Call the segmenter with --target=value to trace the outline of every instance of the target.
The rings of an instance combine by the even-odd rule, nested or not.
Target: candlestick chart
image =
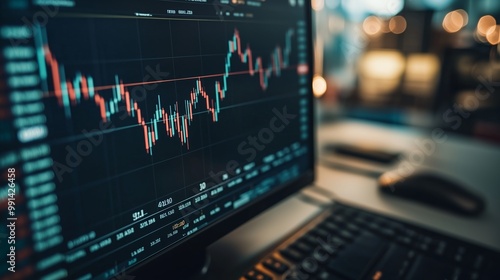
[[[79,71],[71,75],[66,70],[63,62],[59,61],[56,54],[52,51],[46,31],[43,27],[35,26],[33,31],[40,76],[46,97],[56,97],[58,105],[62,107],[66,118],[72,119],[72,108],[84,103],[92,103],[98,108],[101,120],[110,123],[112,116],[124,113],[129,117],[135,119],[138,132],[143,134],[145,151],[152,155],[154,146],[164,137],[179,139],[181,145],[189,149],[190,127],[195,118],[197,112],[206,112],[210,114],[213,123],[218,123],[221,112],[221,104],[228,94],[239,94],[228,90],[231,75],[246,75],[261,87],[261,93],[265,93],[272,79],[279,79],[283,70],[308,71],[297,66],[290,66],[290,57],[292,50],[293,28],[289,28],[268,54],[255,54],[249,42],[245,42],[244,36],[235,27],[232,35],[227,41],[227,51],[223,59],[223,66],[220,73],[205,76],[218,78],[214,81],[206,82],[203,77],[187,77],[182,80],[192,80],[192,89],[188,92],[188,99],[178,100],[173,104],[166,104],[162,102],[162,95],[158,95],[154,110],[148,116],[141,107],[141,102],[132,97],[128,87],[142,83],[128,83],[115,73],[113,84],[103,85],[97,85],[93,76]],[[231,72],[235,63],[242,65],[246,70]],[[171,82],[175,79],[153,81],[157,83]],[[103,92],[107,93],[105,98]]]

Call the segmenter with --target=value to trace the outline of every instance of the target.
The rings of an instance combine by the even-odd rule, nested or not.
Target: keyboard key
[[[311,231],[311,233],[312,235],[318,237],[325,239],[329,237],[331,234],[327,231],[320,228],[316,228]]]
[[[362,217],[365,221],[372,222],[370,221],[374,220],[375,216],[371,214],[363,212],[361,212],[358,216],[358,217]]]
[[[294,262],[297,262],[302,260],[305,256],[304,254],[303,254],[299,251],[293,248],[289,247],[288,248],[280,250],[280,254],[284,257]]]
[[[416,249],[417,249],[422,252],[426,253],[431,251],[436,245],[437,241],[428,236],[421,235],[416,241],[417,243]]]
[[[382,221],[378,217],[374,217],[368,218],[366,216],[362,216],[365,221],[366,219],[366,222],[364,226],[365,228],[367,227],[372,229],[373,230],[374,230],[382,226],[383,226]]]
[[[476,271],[471,271],[463,268],[457,267],[454,271],[452,277],[451,276],[450,280],[479,280],[480,278],[480,274]]]
[[[398,275],[399,278],[403,277],[407,272],[410,266],[410,264],[411,264],[409,260],[405,260],[399,270]]]
[[[291,246],[294,248],[298,250],[307,255],[311,253],[314,249],[315,248],[311,246],[306,243],[301,241],[297,241]]]
[[[357,235],[361,230],[358,226],[352,223],[351,223],[347,225],[346,224],[346,229],[353,233]]]
[[[333,239],[329,239],[322,241],[321,239],[320,241],[309,256],[310,257],[316,260],[316,262],[321,263],[319,264],[324,264],[328,261],[336,257],[336,256],[343,246],[343,241],[340,241],[336,238],[331,238]]]
[[[461,246],[457,249],[457,250],[455,254],[454,259],[457,263],[461,263],[464,259],[465,255],[467,251],[465,247]]]
[[[418,234],[417,233],[416,231],[409,229],[403,229],[402,235],[406,236],[410,238],[416,238]]]
[[[305,258],[299,265],[299,267],[300,271],[306,274],[312,275],[317,273],[316,272],[320,269],[319,268],[318,262],[314,259],[310,257],[309,258]]]
[[[480,274],[477,272],[472,272],[469,277],[470,280],[479,280],[480,278]]]
[[[423,235],[422,234],[420,242],[428,244],[430,247],[433,244],[435,244],[435,240],[432,237]]]
[[[419,255],[416,259],[414,264],[408,273],[408,280],[419,280],[423,279],[430,280],[437,280],[450,279],[453,274],[453,267],[450,265],[436,260],[426,256]]]
[[[482,254],[478,254],[473,260],[473,268],[478,270],[482,268],[484,263],[484,256]]]
[[[460,277],[464,275],[463,271],[464,270],[458,267],[454,269],[451,277],[450,280],[464,280],[464,277]]]
[[[466,247],[466,251],[462,257],[462,259],[463,259],[461,263],[462,265],[472,269],[478,270],[482,269],[483,265],[485,261],[485,257],[484,253],[477,250],[477,249],[470,247]]]
[[[444,251],[443,257],[448,261],[453,262],[451,263],[455,262],[455,257],[459,247],[459,246],[460,245],[455,242],[448,241],[447,244],[447,245]]]
[[[369,223],[368,226],[369,229],[377,233],[381,230],[381,225],[376,222],[377,221],[373,221]]]
[[[386,247],[386,241],[370,233],[363,233],[355,242],[339,253],[337,258],[332,260],[328,263],[327,268],[334,273],[349,279],[357,279],[366,273],[372,263],[373,263]]]
[[[324,250],[315,250],[311,256],[318,264],[323,265],[334,258],[335,258],[339,251],[336,249],[332,249],[328,251]]]
[[[313,234],[309,233],[308,233],[299,239],[299,240],[310,245],[314,246],[318,244],[318,242],[316,238]]]
[[[388,238],[393,238],[396,234],[396,233],[393,229],[389,228],[381,228],[379,231],[379,233]]]
[[[350,232],[346,230],[343,230],[339,232],[338,235],[340,238],[345,240],[349,242],[353,241],[353,240],[355,236]]]
[[[331,273],[326,270],[322,270],[316,274],[316,278],[319,280],[326,280],[335,279],[335,278]]]
[[[272,280],[272,277],[254,268],[255,269],[250,270],[245,276],[247,279],[254,280]]]
[[[337,225],[336,224],[329,221],[327,221],[323,223],[322,222],[321,226],[323,229],[331,233],[335,233],[341,230],[341,228]]]
[[[430,251],[429,250],[429,245],[427,244],[420,244],[418,247],[418,249],[424,252]]]
[[[289,268],[287,265],[275,259],[270,257],[263,261],[263,266],[264,266],[275,273],[280,275],[286,272]]]
[[[408,246],[413,245],[413,243],[417,238],[417,234],[414,230],[408,229],[402,229],[401,232],[396,240],[398,242],[404,245]]]
[[[398,242],[404,245],[409,246],[412,244],[412,239],[408,237],[404,236],[400,236],[395,240]]]
[[[358,216],[353,220],[354,222],[355,223],[361,227],[365,227],[368,223],[369,221],[364,218],[366,217],[362,216]]]
[[[335,247],[335,248],[340,250],[346,246],[346,242],[343,240],[337,237],[334,237],[329,240],[329,244],[333,244],[331,245]]]
[[[449,279],[454,280],[471,280],[488,279],[490,279],[486,277],[482,277],[480,273],[477,271],[472,271],[465,269],[457,267],[454,271],[452,277]],[[499,279],[497,278],[491,278],[494,279]]]
[[[412,259],[416,256],[416,252],[414,250],[410,250],[409,252],[408,250],[407,258],[411,260]]]
[[[336,224],[341,225],[345,224],[347,221],[346,217],[342,215],[334,214],[332,216],[327,219]]]
[[[440,257],[443,257],[446,251],[447,247],[447,242],[443,240],[442,240],[438,242],[434,251],[435,254]]]

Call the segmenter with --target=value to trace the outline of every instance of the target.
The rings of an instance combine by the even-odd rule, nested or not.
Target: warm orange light
[[[399,34],[403,33],[406,29],[407,28],[407,24],[406,19],[402,16],[398,16],[391,18],[389,22],[389,30],[395,34]]]
[[[327,83],[325,79],[321,76],[320,75],[316,75],[313,79],[313,93],[316,98],[319,98],[325,94],[327,89]]]
[[[407,79],[415,81],[426,82],[430,81],[437,76],[440,68],[440,63],[439,59],[436,55],[430,54],[419,54],[415,53],[409,55],[407,59],[407,65],[405,73]]]
[[[403,88],[406,93],[416,96],[429,96],[433,94],[438,79],[439,73],[441,67],[439,58],[437,55],[424,53],[414,53],[408,55],[404,75],[403,84]]]
[[[365,33],[371,36],[377,35],[381,32],[382,28],[383,22],[379,17],[374,16],[370,16],[366,18],[363,23],[363,29]]]
[[[406,62],[405,58],[399,51],[393,50],[374,50],[365,53],[360,60],[360,75],[367,77],[377,80],[386,80],[399,79],[403,73],[406,66]]]
[[[324,0],[312,0],[311,5],[312,3],[312,9],[318,12],[319,11],[320,11],[324,8],[324,4],[325,4]]]
[[[381,279],[383,274],[382,273],[381,271],[377,271],[373,276],[372,279],[375,280],[379,280]]]
[[[467,13],[463,10],[454,10],[456,11],[449,12],[445,17],[443,21],[443,26],[444,30],[450,33],[454,33],[457,32],[463,28],[468,22],[468,17]]]
[[[481,36],[485,37],[487,33],[490,28],[496,25],[496,21],[495,18],[490,15],[486,15],[486,16],[481,17],[479,21],[478,22],[477,29],[477,33]]]
[[[487,41],[492,45],[495,45],[500,44],[500,25],[496,25],[491,27],[489,27],[491,28],[487,31],[486,36]]]
[[[361,95],[360,97],[365,100],[372,100],[391,93],[395,91],[401,83],[401,77],[404,72],[406,60],[404,56],[400,51],[384,49],[385,50],[374,50],[366,52],[361,58],[360,56],[358,74],[359,72],[360,85],[359,87]]]

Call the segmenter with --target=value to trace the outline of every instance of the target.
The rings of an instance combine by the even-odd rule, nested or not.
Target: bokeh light
[[[373,16],[369,16],[364,20],[363,25],[363,29],[365,33],[371,36],[374,36],[380,34],[382,29],[383,23],[383,22],[379,17]]]
[[[454,10],[456,11],[449,12],[445,17],[443,20],[443,26],[444,30],[450,33],[454,33],[460,31],[468,22],[468,14],[463,10]]]
[[[402,16],[398,16],[391,18],[389,22],[389,30],[395,34],[399,34],[403,33],[406,29],[407,28],[407,24],[406,19]]]
[[[311,5],[312,3],[312,9],[316,11],[317,12],[321,11],[324,7],[325,3],[325,0],[312,0]]]
[[[313,85],[312,83],[313,89],[313,93],[316,98],[320,98],[321,97],[326,93],[327,87],[327,83],[325,79],[321,76],[320,75],[316,75],[313,79]]]
[[[492,45],[495,45],[500,44],[500,25],[496,25],[491,27],[489,27],[491,28],[487,31],[486,36],[487,41]]]
[[[406,66],[406,62],[405,58],[399,51],[395,50],[377,50],[375,51],[371,51],[364,54],[360,61],[360,74],[365,77],[378,80],[387,80],[398,79],[403,73]]]
[[[482,17],[481,17],[477,25],[477,32],[479,35],[484,37],[487,33],[490,28],[496,25],[496,21],[495,18],[490,15],[486,15]]]

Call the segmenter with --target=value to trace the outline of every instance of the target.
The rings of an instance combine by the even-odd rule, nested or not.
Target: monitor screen
[[[159,253],[163,253],[223,227],[234,228],[237,222],[225,223],[290,187],[312,168],[311,82],[309,2],[302,0],[249,0],[149,1],[5,0],[0,5],[0,210],[2,214],[2,254],[7,259],[0,264],[2,279],[105,279],[143,263]]]

